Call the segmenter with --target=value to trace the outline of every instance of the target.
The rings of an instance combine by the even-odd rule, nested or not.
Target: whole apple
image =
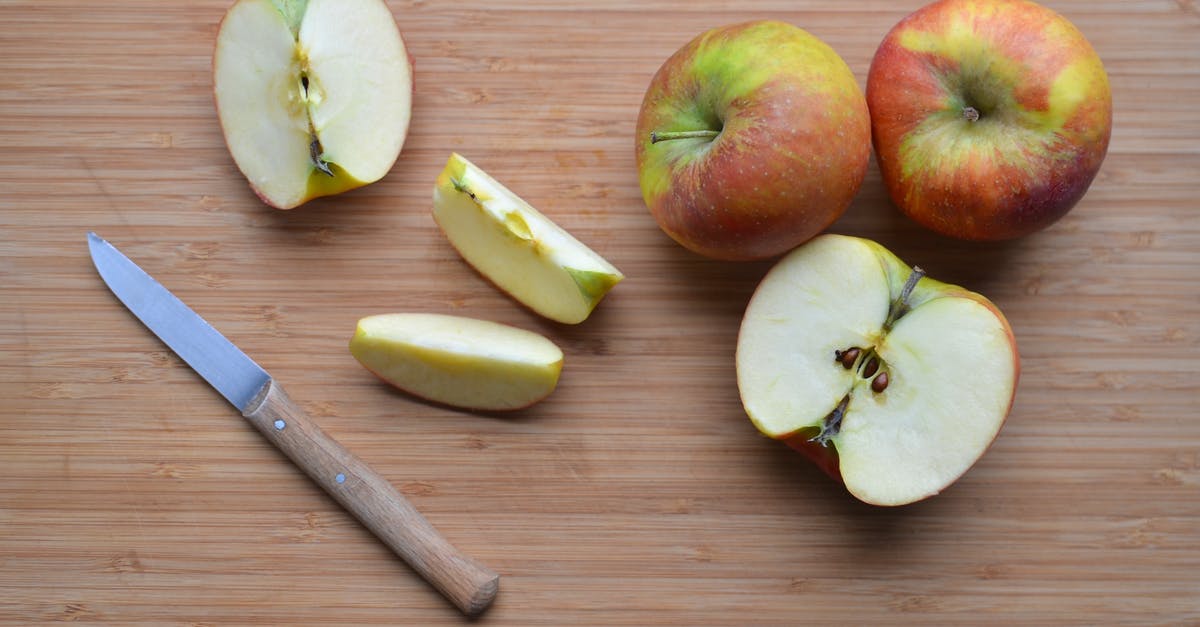
[[[703,33],[672,55],[655,74],[645,94],[637,123],[636,156],[643,199],[663,231],[686,248],[709,257],[728,260],[750,260],[776,256],[812,238],[841,216],[861,186],[870,156],[870,124],[865,99],[850,69],[832,48],[804,30],[779,21],[756,21],[720,27]]]
[[[942,0],[923,7],[897,24],[884,38],[873,59],[866,84],[874,147],[883,179],[894,204],[911,219],[943,235],[970,240],[1004,240],[1026,235],[1049,226],[1073,208],[1089,188],[1106,154],[1112,123],[1111,87],[1100,59],[1083,34],[1063,16],[1028,0]]]

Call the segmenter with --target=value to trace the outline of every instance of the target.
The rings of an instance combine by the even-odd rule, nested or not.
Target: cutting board
[[[36,0],[0,2],[0,621],[8,624],[452,624],[464,620],[442,597],[295,469],[111,297],[88,261],[85,233],[92,229],[121,248],[269,370],[322,427],[382,473],[461,549],[502,574],[500,595],[480,623],[501,625],[810,624],[1198,624],[1200,617],[1200,17],[1192,1],[1048,1],[1075,22],[1100,52],[1114,84],[1115,126],[1109,156],[1088,194],[1070,215],[1043,232],[1006,244],[968,244],[931,235],[889,205],[874,163],[856,201],[830,231],[874,238],[935,277],[987,294],[1006,313],[1016,333],[1023,370],[1013,411],[991,451],[953,487],[928,501],[893,509],[862,505],[795,453],[755,432],[738,399],[733,356],[741,313],[771,262],[722,263],[691,255],[661,234],[640,199],[632,146],[641,94],[663,59],[708,27],[767,16],[799,24],[835,47],[863,85],[873,51],[886,31],[920,2],[851,1],[389,2],[416,62],[412,134],[392,172],[377,184],[283,213],[258,202],[228,156],[213,108],[209,58],[226,0],[188,2]],[[524,310],[463,264],[429,215],[432,184],[452,150],[467,156],[614,263],[629,276],[583,325],[559,326]],[[346,349],[358,317],[396,311],[451,313],[500,321],[543,333],[563,347],[567,359],[558,390],[541,404],[513,414],[480,414],[426,404],[381,384]]]

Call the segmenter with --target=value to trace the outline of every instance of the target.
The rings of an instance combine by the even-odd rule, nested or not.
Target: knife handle
[[[477,616],[489,606],[498,591],[498,574],[462,554],[439,533],[393,485],[318,427],[287,395],[274,380],[268,382],[242,414],[270,441],[399,556],[468,616]]]

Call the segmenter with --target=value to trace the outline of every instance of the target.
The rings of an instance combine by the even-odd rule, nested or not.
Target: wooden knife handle
[[[439,590],[467,616],[477,616],[489,606],[498,591],[498,574],[460,553],[384,478],[325,433],[291,400],[277,383],[270,380],[242,413],[261,433],[416,571]]]

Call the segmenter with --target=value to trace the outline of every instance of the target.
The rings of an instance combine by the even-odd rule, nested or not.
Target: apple
[[[602,298],[625,277],[617,268],[461,155],[453,153],[436,181],[433,198],[433,217],[452,245],[469,264],[503,291],[538,314],[560,323],[575,324],[585,321]]]
[[[788,253],[767,272],[747,306],[738,336],[736,354],[737,381],[745,411],[760,432],[798,449],[865,503],[900,506],[937,494],[953,483],[979,459],[997,435],[1010,410],[1019,374],[1019,360],[1013,333],[1001,311],[982,295],[925,277],[919,268],[911,268],[875,241],[826,233]]]
[[[729,25],[704,32],[669,57],[653,77],[644,96],[636,126],[636,159],[642,198],[662,230],[682,246],[704,256],[725,260],[751,260],[777,256],[815,236],[841,216],[857,193],[865,176],[870,154],[870,124],[865,99],[850,69],[832,48],[810,33],[787,23],[766,20]]]
[[[237,0],[226,13],[218,33],[213,60],[215,103],[227,146],[235,162],[258,196],[267,204],[280,209],[290,209],[316,197],[332,195],[380,180],[392,168],[406,139],[411,111],[413,76],[411,60],[389,8],[380,0]]]
[[[944,0],[923,7],[899,22],[884,38],[870,65],[867,87],[875,150],[883,181],[894,204],[917,223],[944,235],[969,240],[1006,240],[1044,229],[1070,211],[1085,194],[1106,156],[1113,121],[1110,85],[1099,56],[1082,33],[1063,16],[1028,0]]]
[[[494,322],[458,316],[426,313],[398,313],[369,316],[361,319],[350,342],[350,352],[363,366],[385,381],[415,396],[455,407],[482,410],[509,410],[527,407],[545,398],[556,388],[563,362],[563,353],[554,343],[537,333]]]

